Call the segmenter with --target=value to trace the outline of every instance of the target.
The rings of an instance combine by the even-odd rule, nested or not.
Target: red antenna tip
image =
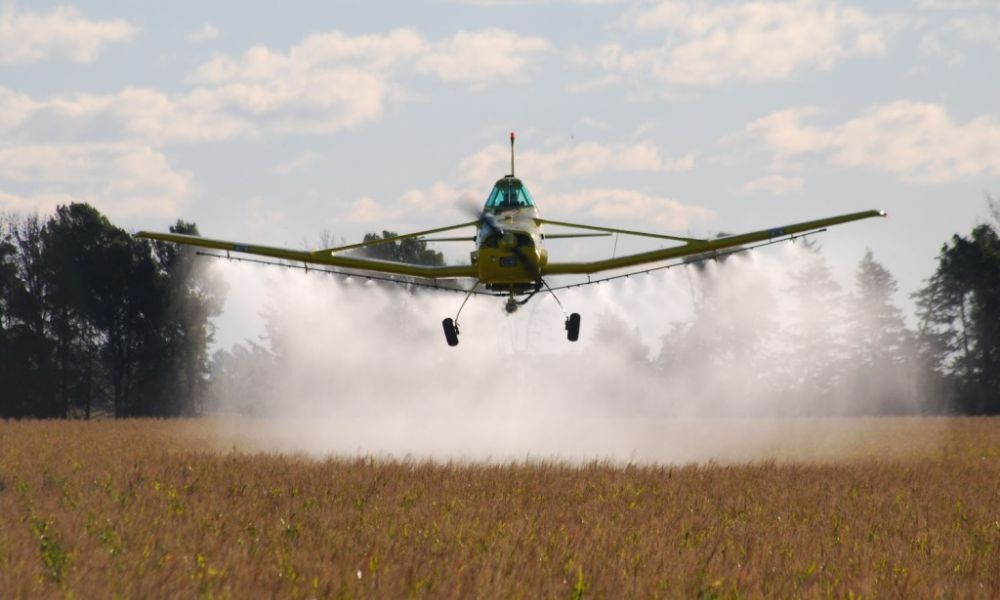
[[[515,139],[515,133],[512,131],[510,134],[510,140],[513,142]]]

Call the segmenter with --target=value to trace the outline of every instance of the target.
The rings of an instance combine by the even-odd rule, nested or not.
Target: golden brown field
[[[557,462],[447,463],[361,458],[319,458],[252,451],[267,446],[261,422],[174,421],[82,422],[0,422],[0,598],[43,597],[487,597],[1000,597],[1000,419],[963,419],[832,419],[717,422],[718,436],[736,449],[743,434],[754,455],[720,454],[723,462],[682,466]],[[677,431],[677,424],[650,422],[642,431]],[[785,433],[755,441],[752,431]]]

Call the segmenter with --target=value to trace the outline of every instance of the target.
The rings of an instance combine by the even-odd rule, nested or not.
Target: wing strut
[[[590,274],[602,271],[626,268],[651,263],[662,262],[687,256],[706,254],[714,254],[726,249],[744,247],[750,244],[810,232],[814,232],[831,226],[872,217],[885,217],[886,213],[877,209],[831,217],[747,233],[706,240],[673,238],[686,243],[680,245],[656,250],[595,261],[568,263],[549,263],[543,268],[542,275],[573,274]],[[652,237],[652,234],[643,234]]]
[[[458,229],[465,227],[478,225],[480,221],[472,221],[456,225],[438,228],[373,240],[337,247],[314,251],[313,254],[320,255],[329,255],[349,250],[359,249],[371,246],[394,242],[396,241],[420,237],[427,235]],[[445,238],[438,240],[427,240],[430,241],[454,241],[471,239],[475,238]]]
[[[702,255],[689,256],[684,260],[654,267],[647,269],[625,273],[594,279],[588,273],[586,281],[553,287],[549,290],[559,290],[570,289],[622,279],[626,279],[635,276],[649,274],[654,272],[711,260],[716,260],[735,254],[751,251],[757,248],[785,242],[789,242],[812,235],[827,232],[826,228],[774,239],[762,243],[723,250],[706,252]]]

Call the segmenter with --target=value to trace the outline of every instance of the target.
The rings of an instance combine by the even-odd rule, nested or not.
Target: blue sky
[[[985,194],[1000,192],[1000,2],[927,0],[880,2],[667,2],[454,0],[435,2],[43,2],[0,2],[0,211],[49,212],[58,203],[87,200],[128,229],[163,229],[178,217],[197,222],[204,236],[298,247],[316,245],[322,232],[351,241],[374,229],[410,230],[466,220],[461,206],[481,204],[495,179],[507,172],[507,132],[518,131],[518,169],[546,217],[693,235],[749,230],[871,208],[887,209],[891,218],[837,227],[821,239],[843,278],[848,277],[867,246],[894,272],[906,294],[930,274],[940,244],[986,218]],[[608,242],[563,242],[553,258],[610,253]],[[448,258],[460,261],[468,249],[450,248]]]

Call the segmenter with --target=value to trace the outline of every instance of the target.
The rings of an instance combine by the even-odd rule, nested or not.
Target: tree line
[[[796,414],[1000,414],[1000,209],[992,202],[996,223],[978,225],[967,235],[955,235],[941,246],[933,273],[913,296],[916,312],[909,324],[894,299],[899,287],[891,273],[868,251],[858,264],[852,290],[841,290],[820,249],[809,244],[786,289],[770,289],[766,281],[748,283],[760,289],[728,288],[730,264],[694,269],[697,293],[693,317],[675,326],[652,357],[629,331],[607,319],[594,325],[598,343],[618,348],[633,364],[654,374],[667,390],[690,390],[706,408],[724,410],[734,401],[733,380],[738,381],[740,394],[775,397],[768,410]],[[212,319],[221,313],[225,286],[207,275],[190,249],[133,238],[86,204],[70,204],[47,218],[7,215],[0,226],[0,417],[89,417],[97,412],[117,417],[193,415],[205,411],[212,393],[250,397],[266,389],[267,374],[282,367],[282,349],[267,342],[281,339],[277,314],[265,315],[266,337],[208,355],[213,333]],[[378,258],[440,264],[444,259],[417,240],[373,246],[365,252]],[[172,232],[198,234],[194,224],[176,221]],[[783,296],[784,315],[773,313],[776,294]]]
[[[0,418],[89,418],[97,413],[120,417],[193,415],[201,412],[209,380],[208,348],[213,334],[212,318],[221,313],[223,294],[217,282],[209,281],[188,249],[139,239],[115,226],[89,204],[60,206],[51,217],[4,215],[0,221]],[[198,234],[195,224],[178,221],[169,229],[177,233]]]

